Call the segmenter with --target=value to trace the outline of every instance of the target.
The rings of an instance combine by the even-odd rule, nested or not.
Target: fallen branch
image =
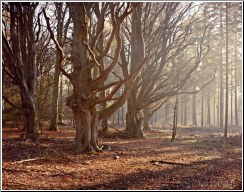
[[[150,161],[150,163],[154,163],[158,164],[156,163],[165,164],[174,165],[178,165],[189,166],[189,164],[179,163],[175,162],[171,162],[159,160],[160,161],[155,160],[151,160],[153,161]]]
[[[31,159],[27,159],[13,162],[10,164],[15,164],[20,163],[34,161],[43,159],[45,158],[33,158]]]

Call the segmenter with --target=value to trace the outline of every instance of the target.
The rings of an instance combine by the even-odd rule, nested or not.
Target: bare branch
[[[49,20],[51,19],[46,15],[46,13],[45,9],[43,9],[43,13],[47,24],[47,28],[50,34],[51,39],[53,40],[56,46],[57,51],[60,53],[61,57],[60,56],[59,67],[60,69],[65,76],[70,79],[70,75],[66,72],[62,66],[62,63],[64,59],[64,54],[63,50],[60,45],[58,41],[57,41],[51,28]]]

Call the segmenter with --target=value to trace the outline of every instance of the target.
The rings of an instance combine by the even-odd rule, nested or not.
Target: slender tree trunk
[[[173,121],[173,125],[172,134],[171,141],[173,141],[174,140],[176,136],[177,122],[177,117],[178,103],[178,94],[176,97],[174,109]]]
[[[210,94],[208,90],[207,95],[207,125],[211,125],[211,112],[210,101],[211,103],[210,98]]]
[[[51,114],[51,122],[49,128],[49,130],[56,131],[58,130],[57,122],[58,120],[58,93],[59,81],[60,71],[58,66],[56,64],[55,69],[54,79],[53,92],[52,97]]]
[[[221,18],[220,25],[220,101],[219,105],[220,121],[220,127],[223,127],[223,115],[224,109],[223,104],[224,106],[223,99],[224,95],[223,86],[223,59],[222,55],[223,43],[222,45],[223,37],[223,32],[222,15],[222,5],[220,5],[220,20]]]
[[[59,95],[60,99],[59,97],[58,112],[58,123],[62,125],[63,123],[63,104],[62,106],[63,100],[63,86],[62,77],[62,73],[60,76],[60,93]]]
[[[187,108],[188,104],[188,100],[187,95],[185,95],[184,104],[184,125],[187,125],[188,121],[187,123],[188,119],[187,117],[188,115],[188,106]]]
[[[184,95],[182,95],[181,98],[181,125],[185,124],[184,123]]]
[[[49,130],[56,131],[58,130],[58,124],[57,126],[58,120],[58,97],[60,77],[60,71],[59,67],[60,63],[59,63],[61,59],[60,59],[62,56],[58,50],[56,53],[56,60],[54,76],[54,81],[52,97],[51,112],[51,120],[49,128]],[[61,21],[62,13],[62,11],[58,11],[57,14],[57,22],[58,20],[57,27],[57,40],[60,44],[61,42],[63,30],[62,32],[62,25],[63,25]],[[62,10],[62,3],[58,3],[57,2],[56,7],[58,10]]]
[[[124,125],[124,104],[122,107],[122,113],[121,111],[122,115],[122,125]]]
[[[166,100],[165,107],[165,121],[167,124],[168,120],[168,102]]]
[[[229,78],[228,77],[229,73],[228,64],[229,66],[228,61],[228,4],[226,1],[226,98],[225,105],[226,103],[225,110],[225,124],[224,137],[227,138],[228,120],[228,89],[229,91],[228,86],[228,80]]]
[[[213,115],[214,113],[213,121],[213,125],[216,126],[216,109],[215,111],[216,103],[216,88],[215,86],[214,93],[214,99],[213,103],[214,101],[213,108]]]
[[[218,97],[216,109],[217,115],[217,127],[221,126],[220,125],[220,112],[219,108],[220,100],[220,96],[219,85],[217,85],[217,99]]]
[[[204,125],[204,93],[202,89],[201,94],[201,127],[205,126]]]
[[[234,87],[235,91],[234,94],[235,94],[234,98],[235,112],[235,125],[238,126],[239,126],[238,117],[238,106],[237,91],[237,36],[235,32],[235,48],[234,46],[235,52],[235,56],[234,60],[235,64],[235,70],[234,68],[235,72],[235,89]],[[236,25],[235,27],[237,27]]]
[[[108,132],[108,120],[109,119],[105,118],[103,119],[102,120],[102,132],[104,133]],[[103,43],[104,39],[103,34],[101,34],[98,40],[98,46],[101,52],[102,52],[103,48],[104,50],[103,46]],[[107,104],[106,102],[105,102],[101,104],[101,110],[104,110],[106,108]],[[101,92],[100,93],[100,97],[104,98],[105,96],[106,98],[106,92],[105,90]],[[102,63],[101,67],[104,71],[105,65],[105,63],[107,62],[99,61]],[[104,86],[104,82],[103,85],[101,86]]]
[[[192,97],[192,124],[196,126],[197,126],[197,122],[196,107],[196,94],[193,94]]]
[[[231,121],[231,127],[233,124],[233,92],[232,94],[233,89],[232,74],[232,70],[231,68],[230,79],[230,103],[231,115],[231,119],[230,117]]]

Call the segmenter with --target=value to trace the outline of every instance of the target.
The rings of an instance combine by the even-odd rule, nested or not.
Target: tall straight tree
[[[222,51],[223,47],[223,38],[222,40],[223,36],[223,26],[222,19],[223,21],[222,8],[222,4],[220,4],[220,73],[219,77],[220,75],[220,80],[219,84],[220,88],[219,91],[220,89],[219,102],[219,115],[220,121],[219,119],[220,125],[220,127],[223,127],[223,121],[224,107],[223,96],[224,98],[223,85],[223,55]]]
[[[4,11],[6,11],[7,16],[10,20],[4,25],[9,27],[5,29],[10,30],[7,34],[3,28],[2,36],[3,62],[3,67],[4,71],[14,83],[19,86],[21,99],[21,110],[24,115],[24,135],[25,137],[35,141],[38,137],[36,118],[35,100],[36,92],[37,69],[36,58],[36,38],[34,30],[34,23],[35,11],[38,3],[25,2],[25,3],[16,2],[13,2],[5,4]]]
[[[197,121],[196,106],[196,94],[193,94],[192,97],[192,125],[198,126],[197,125]],[[193,79],[193,91],[196,91],[196,86],[194,80],[195,82],[195,76]]]
[[[171,141],[174,141],[176,136],[177,123],[178,115],[177,110],[178,112],[178,95],[176,95],[176,98],[174,106],[173,118],[173,122],[172,133]]]
[[[229,57],[228,56],[228,4],[227,2],[225,3],[226,9],[225,11],[226,15],[226,94],[225,103],[226,101],[225,106],[225,124],[224,137],[227,138],[228,121],[228,94],[229,94],[228,91],[229,90],[228,87],[228,81],[229,77],[228,79],[229,74],[228,61]]]
[[[238,116],[238,103],[237,90],[237,86],[238,82],[237,84],[238,79],[237,70],[238,72],[237,67],[237,30],[238,32],[237,28],[237,24],[236,17],[235,18],[235,26],[234,41],[235,41],[234,48],[234,60],[235,64],[234,69],[235,74],[234,83],[234,101],[235,105],[234,103],[235,109],[235,125],[237,126],[239,125]]]
[[[204,110],[204,90],[202,90],[201,95],[201,127],[205,126],[204,125],[204,113],[205,115]]]
[[[61,56],[59,51],[57,51],[56,54],[56,60],[54,76],[54,81],[52,97],[51,114],[51,119],[49,130],[55,131],[58,130],[57,121],[58,123],[58,98],[60,79],[60,73],[59,64]],[[66,15],[62,12],[63,4],[62,2],[56,2],[55,5],[57,12],[56,10],[57,30],[57,41],[58,41],[61,46],[62,44],[63,27],[64,15]]]

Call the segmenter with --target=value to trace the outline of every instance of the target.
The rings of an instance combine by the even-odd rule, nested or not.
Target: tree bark
[[[21,91],[21,106],[23,111],[24,117],[24,137],[28,139],[31,139],[32,141],[36,141],[38,137],[38,127],[36,119],[36,114],[34,100],[33,96],[32,96]]]
[[[145,108],[144,110],[143,108],[143,116],[144,114],[143,121],[143,129],[144,131],[148,131],[151,130],[150,126],[149,125],[149,121],[152,116],[153,115],[149,113],[151,112],[147,109],[149,108]]]
[[[128,136],[136,138],[143,138],[144,135],[142,125],[142,118],[139,113],[135,112],[134,109],[135,108],[128,107],[128,113],[126,115],[126,131],[128,135]]]

